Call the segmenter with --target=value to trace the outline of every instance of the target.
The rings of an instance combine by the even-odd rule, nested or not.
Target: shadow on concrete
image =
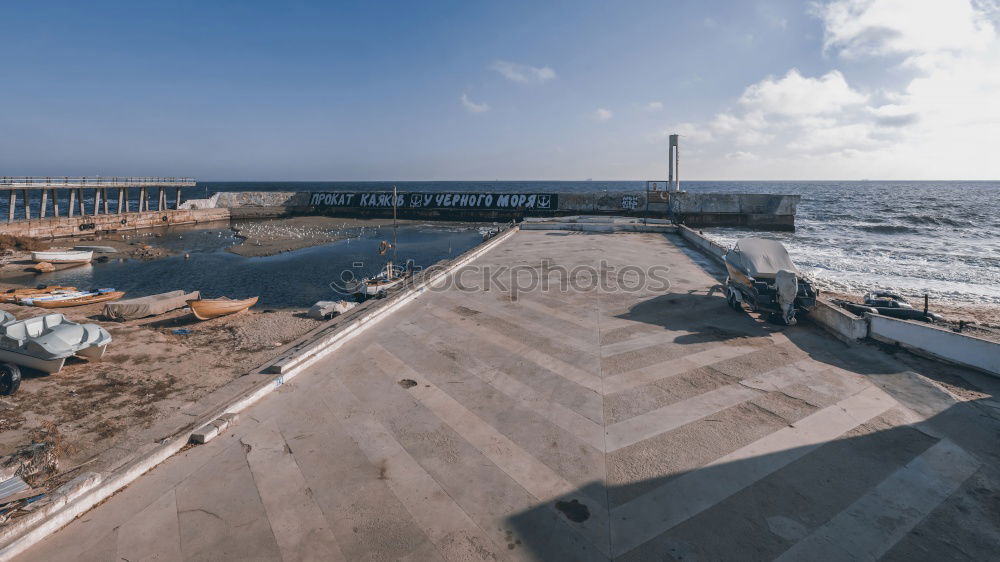
[[[686,331],[692,333],[676,337],[673,341],[679,344],[691,344],[715,342],[726,342],[742,339],[766,337],[775,332],[783,331],[783,326],[770,325],[756,320],[747,314],[737,312],[731,309],[717,291],[710,289],[707,294],[695,291],[665,294],[637,303],[626,312],[617,316],[617,318],[659,326],[667,330]]]
[[[859,510],[866,518],[850,519],[841,536],[811,552],[826,559],[851,559],[859,552],[900,560],[993,559],[1000,548],[1000,417],[983,416],[982,404],[954,403],[927,420],[914,425],[898,425],[878,431],[865,430],[815,446],[790,447],[773,453],[619,485],[591,482],[566,495],[508,517],[508,549],[526,549],[528,557],[540,560],[609,560],[603,552],[612,552],[612,558],[638,560],[772,560],[868,495],[881,483],[892,500],[877,502],[875,512]],[[881,553],[856,547],[857,533],[878,536]],[[607,496],[611,513],[587,498]],[[921,505],[922,499],[936,492],[948,497]],[[931,456],[948,465],[925,470]],[[941,457],[941,453],[956,444],[964,450]],[[663,451],[664,456],[685,456],[685,450]],[[900,538],[890,534],[897,525],[905,531]],[[888,412],[880,423],[884,426],[892,422]],[[852,550],[836,551],[838,543]]]

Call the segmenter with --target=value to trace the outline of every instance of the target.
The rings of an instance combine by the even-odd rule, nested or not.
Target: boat
[[[50,286],[47,287],[11,289],[0,294],[0,302],[7,303],[17,303],[22,299],[47,295],[78,291],[75,287],[63,286]]]
[[[32,252],[31,259],[35,262],[46,262],[54,264],[75,264],[90,263],[93,257],[93,251],[82,251],[65,250],[61,251],[40,251]]]
[[[91,292],[76,296],[59,296],[48,298],[31,299],[31,304],[38,307],[50,309],[55,308],[62,308],[80,306],[111,301],[119,299],[125,295],[126,292],[110,290],[111,291]]]
[[[767,312],[777,315],[787,325],[795,324],[797,314],[810,311],[815,307],[817,294],[811,283],[796,267],[782,244],[774,240],[755,238],[742,238],[723,257],[729,275],[725,283],[727,303],[734,309],[740,310],[745,302],[753,312]]]
[[[101,359],[113,337],[108,332],[96,324],[81,324],[70,321],[61,314],[53,313],[18,321],[9,313],[0,311],[0,361],[49,373],[55,373],[60,371],[68,357],[77,356],[92,360]]]
[[[407,267],[401,268],[394,266],[393,262],[389,261],[381,272],[358,283],[354,288],[355,295],[363,299],[370,297],[380,297],[385,295],[386,291],[404,282],[412,275],[413,269],[413,260],[408,260]]]
[[[158,315],[186,306],[188,301],[200,299],[200,291],[195,291],[188,293],[182,290],[174,291],[138,298],[107,303],[103,311],[103,316],[111,320],[122,321]]]
[[[196,299],[188,300],[187,303],[191,308],[194,315],[200,320],[206,320],[243,311],[249,308],[258,302],[259,297],[254,297],[238,300],[225,297],[211,299]]]
[[[33,306],[40,302],[56,301],[65,300],[114,292],[114,288],[102,288],[93,290],[73,290],[59,291],[47,294],[33,295],[24,296],[18,299],[17,304],[28,306]]]
[[[91,251],[95,253],[118,253],[118,250],[112,247],[108,246],[79,245],[81,246],[74,246],[72,249],[75,251]]]
[[[392,250],[392,259],[388,260],[380,272],[371,277],[360,280],[348,288],[358,300],[364,300],[371,297],[383,297],[389,289],[402,284],[413,274],[414,266],[413,260],[408,260],[404,269],[393,265],[396,256],[397,236],[397,188],[394,184],[393,189],[393,239],[391,243],[384,241],[380,243],[378,251],[379,255],[384,255]]]

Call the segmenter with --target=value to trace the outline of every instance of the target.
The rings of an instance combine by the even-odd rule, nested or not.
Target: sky
[[[1000,0],[646,1],[499,1],[241,2],[2,2],[0,8],[4,32],[0,47],[0,175],[183,175],[205,180],[648,180],[665,178],[668,134],[681,134],[681,177],[686,180],[1000,180]]]

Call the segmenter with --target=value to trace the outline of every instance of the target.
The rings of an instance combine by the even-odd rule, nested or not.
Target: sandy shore
[[[129,428],[149,427],[152,423],[278,355],[285,345],[317,327],[321,323],[293,310],[252,310],[236,315],[200,322],[182,310],[155,317],[122,323],[102,321],[99,317],[103,304],[59,310],[73,321],[97,323],[109,331],[114,339],[101,362],[71,359],[60,373],[50,375],[26,372],[19,393],[0,398],[0,454],[8,454],[20,445],[40,441],[55,442],[62,469],[85,462],[114,443],[113,438]],[[0,304],[0,308],[22,319],[49,312],[38,308]],[[179,329],[190,331],[188,335],[173,333]]]
[[[391,239],[391,231],[392,219],[361,219],[315,216],[306,216],[267,220],[249,220],[233,221],[232,227],[245,242],[231,247],[227,251],[246,257],[262,257],[328,243],[352,236],[357,236],[357,228],[380,228],[384,230],[386,240]],[[417,221],[407,221],[399,220],[398,225],[417,224]]]
[[[966,303],[956,303],[931,300],[929,304],[929,311],[939,314],[944,317],[945,321],[937,324],[943,327],[971,335],[996,341],[1000,341],[1000,306],[988,304],[982,305]],[[823,291],[821,297],[841,299],[857,303],[863,303],[863,297],[844,293]],[[914,308],[923,310],[923,295],[916,295],[904,294],[903,296]]]

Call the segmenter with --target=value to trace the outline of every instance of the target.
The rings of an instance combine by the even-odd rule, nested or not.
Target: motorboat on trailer
[[[732,308],[739,310],[745,302],[752,311],[776,314],[787,325],[795,324],[798,313],[811,311],[815,306],[817,294],[811,283],[797,268],[783,245],[775,240],[756,238],[742,238],[728,251],[724,258],[728,274],[725,285],[727,301]]]
[[[5,311],[0,311],[0,361],[49,373],[57,373],[69,357],[78,356],[92,360],[101,359],[112,337],[106,330],[95,324],[80,324],[66,319],[64,315],[56,313],[38,316],[19,321],[11,314]]]

